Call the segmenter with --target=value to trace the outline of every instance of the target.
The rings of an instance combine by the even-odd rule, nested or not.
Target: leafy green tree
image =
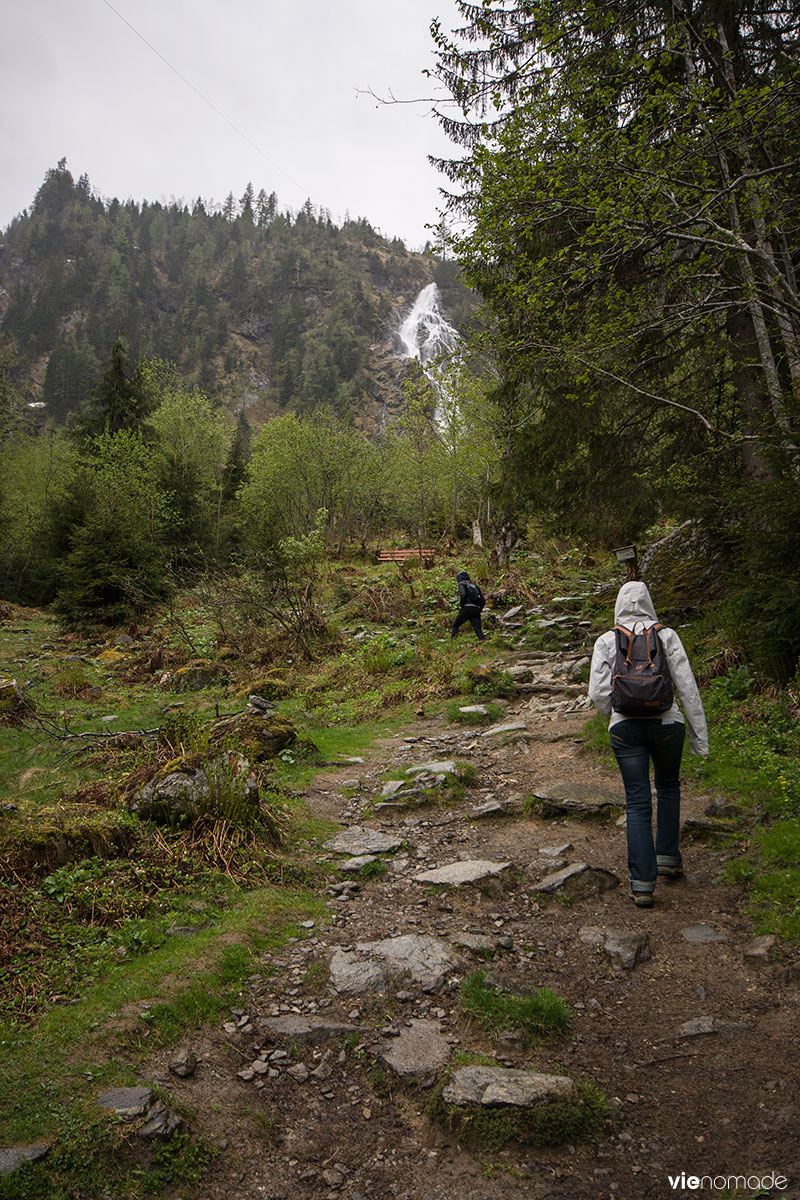
[[[75,499],[74,483],[78,457],[74,444],[61,433],[45,433],[38,435],[17,431],[0,444],[0,595],[17,603],[30,604],[49,603],[53,598],[61,547],[53,532],[66,512],[68,498]]]
[[[170,517],[167,499],[159,486],[154,455],[137,432],[123,429],[98,435],[80,466],[75,483],[84,497],[83,511],[69,533],[69,550],[58,571],[58,591],[53,607],[74,624],[98,621],[112,624],[121,622],[142,611],[168,593],[169,549],[166,540]]]
[[[451,238],[469,279],[486,299],[508,388],[566,398],[565,406],[543,403],[530,416],[558,430],[569,455],[576,404],[589,404],[598,416],[612,406],[636,434],[646,430],[656,454],[680,443],[681,433],[696,423],[715,456],[729,447],[730,473],[743,469],[754,479],[769,471],[769,448],[776,445],[794,454],[800,310],[792,262],[797,215],[797,127],[792,114],[800,81],[790,53],[800,34],[800,17],[756,4],[752,11],[709,4],[673,8],[598,0],[589,6],[554,0],[535,6],[488,1],[480,6],[458,3],[468,25],[460,39],[448,39],[437,26],[440,76],[461,109],[461,117],[442,117],[451,135],[468,149],[461,159],[441,164],[460,190],[453,203],[469,221]],[[628,477],[642,477],[642,462],[634,463]]]
[[[201,565],[206,555],[215,557],[220,553],[222,516],[228,481],[227,471],[233,436],[224,412],[201,391],[186,391],[175,377],[159,385],[154,383],[153,376],[159,371],[163,372],[163,364],[154,364],[152,375],[146,365],[141,374],[151,390],[160,389],[160,402],[148,422],[154,436],[155,467],[161,491],[170,498],[171,522],[169,534],[177,562],[196,567]]]

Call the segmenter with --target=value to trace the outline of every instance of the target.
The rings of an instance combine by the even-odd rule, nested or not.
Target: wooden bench
[[[424,561],[432,561],[435,557],[435,551],[431,549],[389,549],[377,551],[377,562],[394,562],[403,563],[411,559],[419,558]]]

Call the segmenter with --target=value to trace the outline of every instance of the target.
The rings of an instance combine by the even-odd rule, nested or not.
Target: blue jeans
[[[663,723],[652,719],[628,719],[615,724],[610,731],[610,742],[622,776],[625,791],[628,858],[631,887],[636,892],[652,892],[655,886],[658,865],[681,866],[679,843],[680,807],[680,785],[679,774],[686,727],[680,722]],[[652,806],[650,780],[650,763],[652,759],[657,804],[655,844],[652,829]]]

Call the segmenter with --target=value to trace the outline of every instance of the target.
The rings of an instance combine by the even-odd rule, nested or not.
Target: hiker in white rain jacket
[[[683,875],[679,838],[680,816],[680,766],[687,723],[691,751],[705,757],[708,753],[708,731],[701,698],[686,652],[676,631],[662,626],[656,632],[664,647],[673,689],[682,706],[683,714],[675,699],[667,710],[654,715],[629,718],[612,708],[613,676],[617,654],[617,642],[614,629],[600,636],[594,646],[588,695],[599,712],[610,716],[609,731],[611,745],[621,773],[625,791],[628,861],[632,899],[640,907],[651,907],[658,875],[673,880]],[[616,599],[615,625],[637,634],[659,624],[647,586],[642,581],[623,584]],[[650,774],[652,760],[657,801],[655,843],[653,837]]]

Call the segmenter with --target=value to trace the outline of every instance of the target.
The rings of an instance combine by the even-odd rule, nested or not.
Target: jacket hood
[[[469,575],[466,570],[462,570],[457,573],[456,580],[461,581],[469,580]]]
[[[615,623],[630,629],[638,622],[647,628],[654,624],[658,621],[652,600],[647,586],[639,581],[633,581],[625,584],[620,588],[616,601],[615,610]]]

